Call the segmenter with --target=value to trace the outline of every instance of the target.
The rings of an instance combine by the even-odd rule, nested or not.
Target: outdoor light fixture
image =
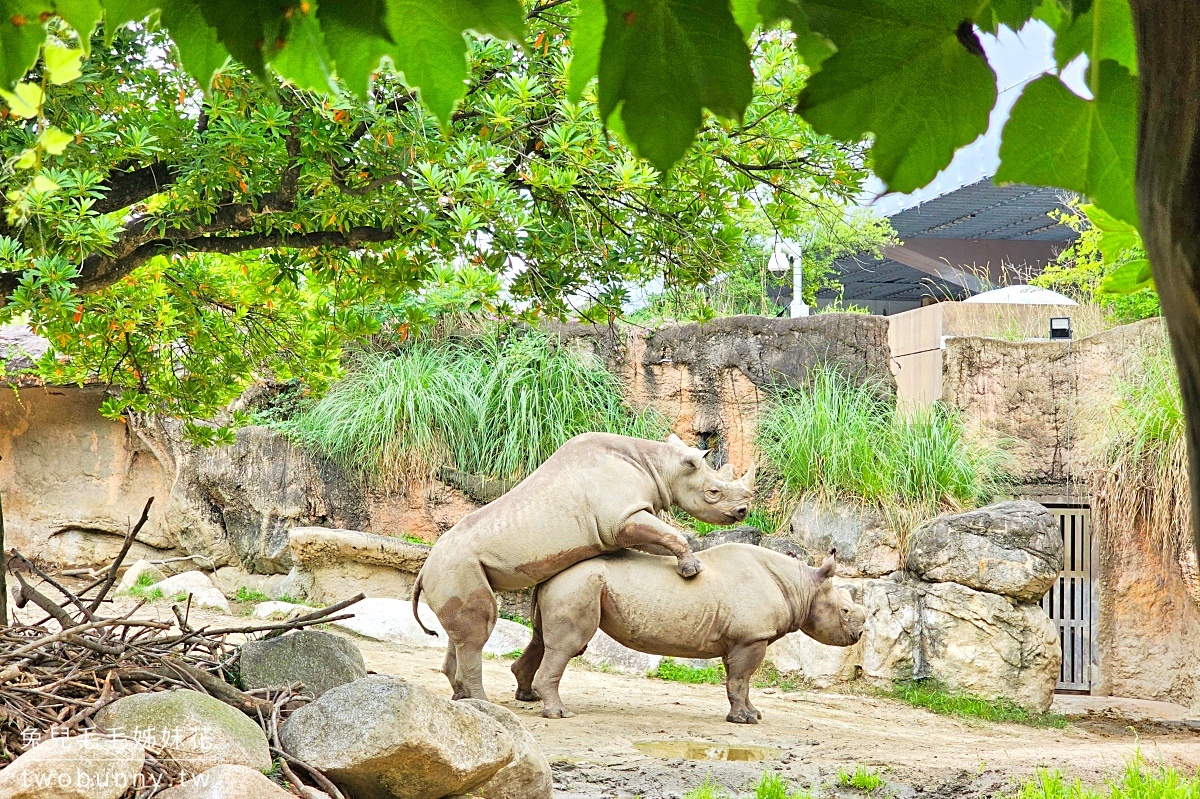
[[[1050,320],[1050,333],[1049,338],[1052,340],[1069,340],[1072,338],[1071,321],[1069,317],[1052,317]]]
[[[809,308],[802,300],[802,246],[797,242],[787,242],[781,241],[776,243],[773,254],[768,261],[768,267],[770,271],[778,275],[785,275],[790,268],[792,275],[792,301],[789,308],[790,316],[794,318],[809,315]]]

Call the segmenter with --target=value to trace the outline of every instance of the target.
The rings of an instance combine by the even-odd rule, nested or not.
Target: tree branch
[[[170,170],[170,165],[163,162],[155,162],[146,166],[126,172],[113,172],[99,189],[106,194],[91,207],[99,214],[107,214],[133,205],[154,195],[175,182],[175,177]]]

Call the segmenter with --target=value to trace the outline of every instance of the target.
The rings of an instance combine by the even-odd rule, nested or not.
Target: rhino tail
[[[541,620],[538,599],[540,591],[541,585],[538,585],[533,588],[531,595],[529,621],[535,638],[541,638]]]
[[[422,630],[427,634],[435,637],[439,636],[437,632],[429,629],[423,624],[419,616],[418,607],[418,600],[422,590],[423,569],[418,575],[414,586],[412,602],[412,612],[415,620]]]

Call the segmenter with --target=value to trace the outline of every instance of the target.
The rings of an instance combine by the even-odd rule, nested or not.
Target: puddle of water
[[[632,743],[635,749],[645,754],[665,759],[710,760],[757,762],[776,758],[782,754],[782,750],[775,747],[752,745],[731,745],[700,741],[639,741]]]

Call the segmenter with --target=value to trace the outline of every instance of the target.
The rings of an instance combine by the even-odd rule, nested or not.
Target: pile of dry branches
[[[144,601],[122,615],[110,616],[103,614],[130,546],[148,518],[152,497],[112,563],[92,584],[73,591],[15,550],[8,552],[8,566],[16,608],[35,607],[46,615],[32,624],[0,625],[0,766],[46,739],[92,730],[94,713],[117,699],[130,694],[186,688],[206,693],[242,711],[263,726],[284,774],[298,795],[312,799],[324,796],[343,798],[323,774],[280,751],[277,732],[280,718],[302,702],[300,684],[245,692],[228,681],[236,669],[238,649],[228,636],[260,633],[270,638],[295,629],[351,617],[338,612],[361,599],[361,595],[289,621],[246,624],[238,627],[196,628],[189,623],[190,602],[173,605],[174,623],[136,617]],[[149,744],[142,783],[131,796],[146,799],[178,782],[178,770]],[[291,768],[297,765],[320,790],[307,788]]]

